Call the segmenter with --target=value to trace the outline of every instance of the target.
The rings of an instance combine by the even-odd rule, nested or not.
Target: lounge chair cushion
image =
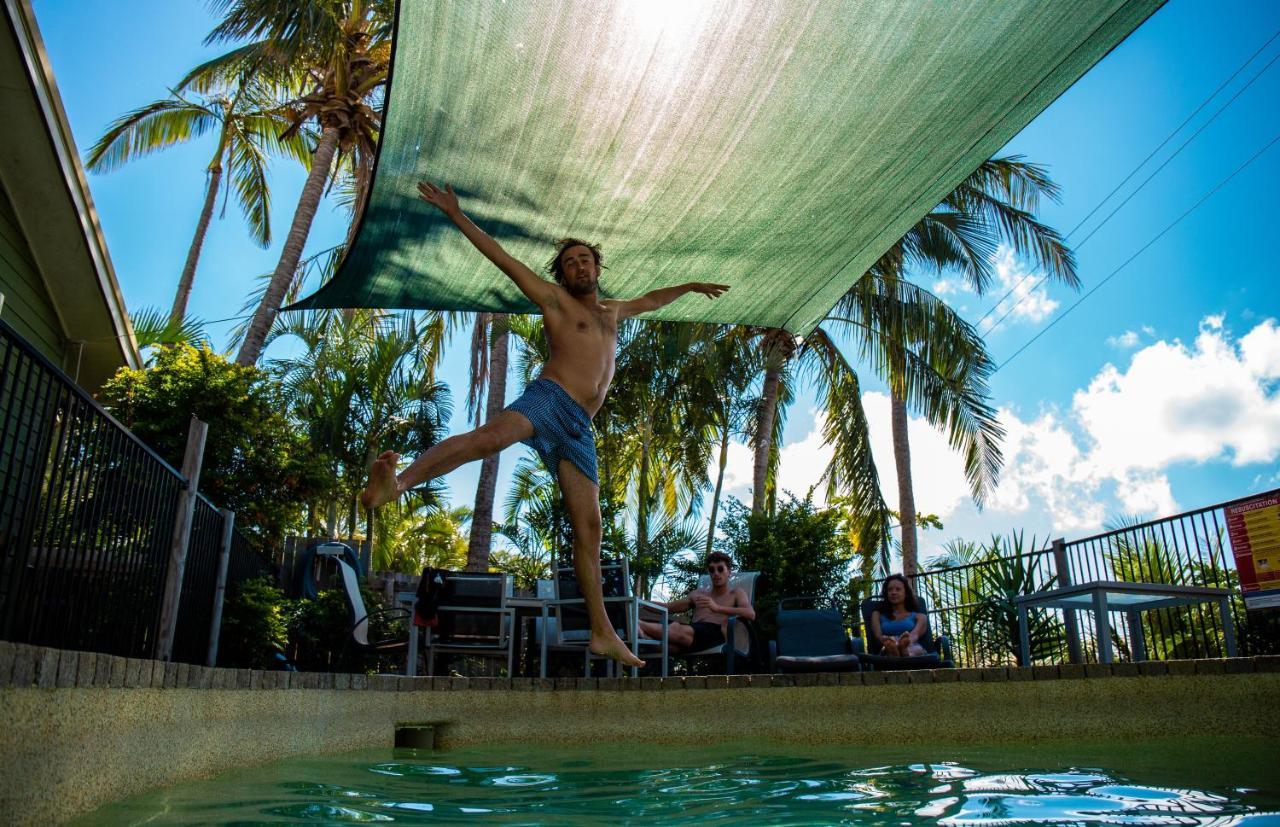
[[[868,666],[878,671],[893,671],[897,670],[949,668],[955,665],[950,661],[943,661],[936,652],[919,656],[907,657],[894,657],[879,655],[862,654],[857,656],[864,666]]]
[[[824,672],[859,671],[861,667],[858,656],[854,654],[837,654],[822,656],[792,656],[780,655],[775,658],[774,663],[777,670],[781,672]]]

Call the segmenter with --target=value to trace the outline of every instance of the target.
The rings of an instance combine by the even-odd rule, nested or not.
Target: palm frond
[[[168,313],[152,307],[146,307],[132,313],[130,318],[138,346],[143,349],[156,346],[186,344],[195,346],[209,340],[202,321],[193,317],[185,317],[177,323],[170,320]]]
[[[233,144],[230,159],[229,180],[236,193],[237,200],[249,224],[251,239],[263,248],[270,246],[271,240],[270,217],[270,191],[267,175],[267,157],[249,136],[244,136]]]
[[[113,122],[89,151],[85,160],[85,167],[93,172],[110,172],[132,160],[203,135],[217,127],[221,121],[220,116],[209,108],[176,98],[157,101],[125,114]]]

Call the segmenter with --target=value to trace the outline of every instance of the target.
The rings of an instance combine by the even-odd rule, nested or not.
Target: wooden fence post
[[[192,415],[182,469],[186,484],[179,494],[177,512],[170,545],[170,554],[161,609],[159,632],[154,653],[156,659],[164,661],[171,660],[176,629],[183,580],[207,429],[208,425]]]
[[[212,667],[216,666],[222,616],[235,518],[234,512],[226,509],[219,509],[223,519],[223,532],[220,550],[209,637],[209,641],[205,666]]]

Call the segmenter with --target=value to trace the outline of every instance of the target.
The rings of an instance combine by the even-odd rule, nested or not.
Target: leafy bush
[[[344,594],[340,589],[325,589],[315,600],[295,600],[288,624],[291,659],[301,671],[364,673],[378,671],[382,666],[379,656],[362,651],[354,645],[351,635],[353,619]],[[371,621],[368,640],[389,639],[404,632],[404,624],[378,617]],[[372,613],[382,607],[381,595],[361,585],[361,594],[367,610]],[[389,655],[387,667],[394,668],[390,662],[396,655]]]
[[[725,505],[721,530],[724,536],[713,545],[732,557],[738,569],[760,571],[755,600],[758,627],[765,637],[772,637],[776,629],[776,613],[779,600],[785,597],[811,596],[846,607],[849,601],[850,566],[854,553],[846,538],[843,513],[837,509],[817,508],[809,496],[802,500],[790,495],[773,513],[752,514],[740,501],[730,499]],[[683,575],[674,578],[678,587],[692,588],[703,566],[700,560],[682,565]]]
[[[286,417],[278,382],[256,367],[240,366],[204,346],[176,345],[159,349],[151,366],[141,370],[121,369],[102,389],[103,402],[122,422],[176,468],[182,465],[190,419],[194,415],[209,424],[199,489],[217,505],[235,511],[238,525],[260,546],[277,545],[288,531],[302,529],[303,503],[331,485],[326,461],[315,453],[304,432]]]
[[[266,575],[244,582],[228,596],[224,603],[218,651],[218,666],[263,669],[270,669],[276,666],[275,653],[284,649],[288,639],[286,619],[291,610],[290,603]]]

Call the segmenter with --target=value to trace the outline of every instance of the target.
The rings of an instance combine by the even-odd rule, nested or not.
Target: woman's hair
[[[604,270],[602,254],[600,247],[590,242],[571,237],[561,239],[556,242],[557,249],[552,259],[547,263],[546,270],[558,284],[564,285],[564,273],[561,259],[564,251],[573,246],[585,246],[592,252],[596,264],[599,269]]]
[[[912,589],[906,577],[901,574],[892,574],[885,578],[882,584],[882,589],[879,602],[875,607],[882,615],[890,615],[892,611],[892,606],[888,598],[888,587],[891,582],[896,580],[902,583],[904,590],[904,609],[910,612],[915,612],[919,611],[918,605]]]

